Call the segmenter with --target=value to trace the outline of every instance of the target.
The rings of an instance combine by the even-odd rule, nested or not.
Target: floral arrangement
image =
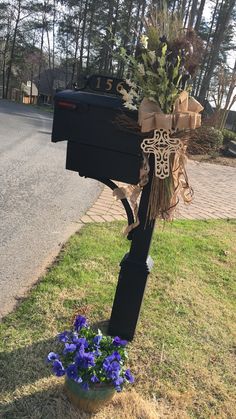
[[[203,49],[203,44],[201,40],[192,29],[185,29],[181,28],[181,22],[174,16],[162,15],[157,13],[145,20],[145,34],[140,35],[139,42],[136,48],[135,56],[131,55],[125,48],[119,47],[119,59],[125,64],[126,74],[126,83],[129,88],[120,90],[124,101],[124,106],[131,110],[138,109],[140,102],[144,97],[152,102],[156,103],[164,113],[172,113],[175,101],[182,90],[191,90],[191,86],[188,84],[193,76],[200,61]]]
[[[59,377],[65,376],[74,381],[81,384],[83,389],[88,390],[92,387],[107,384],[113,386],[119,393],[125,384],[134,382],[134,378],[129,369],[125,369],[125,363],[127,360],[127,355],[126,346],[128,342],[117,337],[103,336],[100,330],[96,332],[90,328],[85,317],[79,315],[74,319],[73,330],[68,331],[64,331],[58,335],[59,347],[58,353],[50,352],[47,357],[47,361],[51,364],[54,374]]]
[[[151,190],[148,206],[147,219],[151,221],[160,218],[167,220],[172,218],[173,212],[179,201],[181,195],[185,203],[191,203],[193,191],[189,184],[185,166],[185,157],[187,145],[187,140],[178,139],[179,132],[197,128],[202,124],[200,112],[204,109],[198,101],[188,95],[191,89],[190,82],[199,64],[203,51],[203,42],[192,29],[183,29],[181,20],[175,14],[168,14],[167,9],[160,13],[154,10],[144,22],[145,32],[141,35],[134,54],[122,47],[118,47],[118,59],[122,61],[125,72],[126,83],[120,91],[126,108],[132,111],[138,109],[138,118],[136,130],[142,138],[141,148],[144,154],[144,164],[140,171],[140,182],[131,192],[123,193],[123,197],[128,197],[135,208],[137,207],[137,197],[145,183],[152,177]],[[120,126],[132,127],[133,122],[125,116],[120,118]],[[149,173],[150,158],[154,160],[154,169]],[[136,227],[139,222],[135,212],[136,220],[132,228]]]

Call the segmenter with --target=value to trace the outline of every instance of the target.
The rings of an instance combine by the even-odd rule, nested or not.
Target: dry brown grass
[[[67,398],[62,385],[58,385],[58,380],[53,378],[39,380],[35,385],[24,386],[17,389],[11,396],[11,403],[9,399],[9,417],[8,415],[7,402],[5,405],[5,411],[4,418],[51,419],[63,419],[67,418],[74,419],[87,419],[91,418],[96,419],[158,419],[165,416],[167,410],[162,407],[159,409],[158,403],[153,401],[142,398],[140,394],[133,390],[132,391],[115,395],[112,401],[105,407],[98,412],[93,414],[86,413],[73,406]],[[158,410],[162,411],[162,416],[159,415]]]

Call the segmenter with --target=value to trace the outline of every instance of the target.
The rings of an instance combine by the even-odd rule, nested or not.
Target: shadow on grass
[[[34,382],[38,380],[52,375],[52,371],[50,366],[47,362],[47,356],[49,352],[56,351],[57,338],[56,336],[47,340],[37,342],[31,345],[16,349],[10,352],[4,352],[0,354],[0,387],[3,392],[13,391],[20,387]],[[100,329],[106,335],[110,320],[102,320],[91,325],[95,330]]]
[[[9,352],[4,352],[0,354],[0,367],[1,375],[0,379],[1,385],[0,384],[1,390],[5,392],[9,391],[13,391],[17,388],[34,382],[42,378],[52,375],[51,369],[46,360],[48,352],[54,351],[56,339],[55,337],[44,341],[40,341],[28,346],[23,347]]]
[[[52,387],[42,391],[36,391],[33,388],[34,394],[26,395],[2,406],[0,413],[2,419],[17,419],[21,418],[28,419],[60,419],[69,418],[88,419],[93,417],[95,415],[81,412],[76,408],[73,407],[69,401],[64,391],[63,381],[62,379],[62,384],[53,386]]]

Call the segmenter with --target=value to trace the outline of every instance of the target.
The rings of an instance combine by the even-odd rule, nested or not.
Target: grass
[[[130,346],[130,366],[136,378],[134,389],[128,397],[126,392],[114,400],[110,406],[93,417],[100,418],[132,418],[154,419],[158,417],[179,418],[235,418],[235,404],[236,310],[235,288],[236,270],[236,220],[226,221],[180,221],[169,224],[160,223],[154,235],[151,252],[155,265],[149,278],[135,339]],[[7,316],[1,326],[1,361],[2,415],[4,419],[35,418],[86,418],[91,416],[79,414],[68,403],[63,391],[62,381],[53,376],[45,363],[45,356],[53,348],[54,336],[69,325],[75,312],[85,313],[92,324],[109,319],[119,271],[119,263],[130,245],[121,235],[123,223],[89,224],[69,240],[55,263],[28,296],[13,313]]]

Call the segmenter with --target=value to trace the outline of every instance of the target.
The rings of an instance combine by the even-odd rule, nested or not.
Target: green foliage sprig
[[[156,20],[150,18],[145,20],[146,26],[146,34],[141,34],[135,55],[130,54],[124,47],[118,47],[118,51],[117,58],[123,62],[124,71],[127,83],[130,88],[121,90],[126,107],[131,110],[137,109],[139,104],[144,97],[157,104],[164,113],[171,113],[173,110],[173,106],[180,92],[184,89],[189,89],[188,82],[196,67],[192,59],[196,35],[191,31],[185,31],[180,29],[180,25],[174,21],[179,32],[178,38],[173,39],[174,31],[174,24],[166,24],[162,27],[168,28],[167,32],[170,38],[168,40],[165,35],[161,34],[161,29]]]
[[[127,74],[131,74],[131,80],[127,78],[127,84],[131,87],[130,91],[123,89],[121,92],[127,108],[131,109],[135,109],[144,96],[145,97],[158,104],[161,110],[165,113],[171,113],[173,108],[173,104],[184,86],[183,85],[190,76],[183,65],[184,57],[183,53],[180,49],[177,53],[169,48],[167,40],[164,37],[160,39],[157,50],[150,50],[146,44],[149,39],[143,35],[140,39],[140,50],[136,57],[130,56],[124,48],[120,48],[120,59],[124,61]]]

